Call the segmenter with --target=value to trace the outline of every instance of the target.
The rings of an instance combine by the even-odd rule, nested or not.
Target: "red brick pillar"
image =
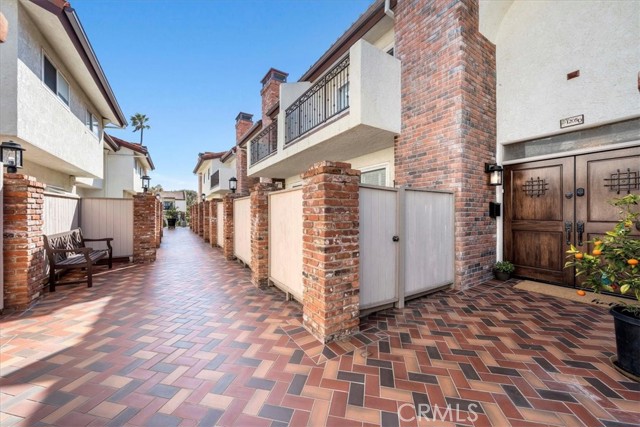
[[[303,197],[303,324],[317,338],[325,343],[356,332],[359,327],[359,182],[360,172],[352,169],[350,164],[326,161],[314,164],[304,175]]]
[[[200,237],[204,237],[204,210],[205,212],[204,206],[204,202],[201,201],[198,205],[198,234]]]
[[[3,255],[4,269],[3,273],[4,287],[4,303],[5,309],[24,309],[43,295],[42,281],[45,276],[45,258],[43,238],[43,223],[42,219],[44,202],[43,193],[45,188],[45,184],[37,182],[35,178],[20,174],[4,174],[3,210],[4,214],[3,223]]]
[[[209,242],[210,240],[210,201],[204,201],[203,204],[203,238],[205,242]]]
[[[191,231],[193,232],[194,230],[194,207],[193,205],[189,207],[189,226]]]
[[[134,196],[134,222],[133,263],[146,264],[154,262],[156,258],[156,249],[157,247],[155,226],[156,228],[156,199],[151,193],[139,193]]]
[[[401,133],[395,141],[395,177],[397,185],[451,191],[455,192],[455,284],[457,288],[465,288],[489,279],[492,275],[491,268],[496,258],[496,221],[489,217],[489,202],[495,199],[495,188],[488,186],[483,163],[494,162],[496,147],[496,67],[495,46],[479,32],[479,2],[475,0],[416,0],[397,2],[395,9],[395,54],[402,63],[401,88]]]
[[[268,286],[268,257],[269,251],[268,216],[268,194],[272,191],[277,190],[275,184],[269,183],[257,183],[252,189],[250,197],[251,235],[251,264],[252,276],[251,280],[255,287],[264,287]]]
[[[159,201],[154,196],[155,200],[155,217],[154,215],[155,224],[156,247],[160,247],[162,236],[163,223],[162,220],[162,207]]]
[[[234,223],[233,219],[234,209],[234,199],[241,196],[236,194],[226,194],[223,198],[222,202],[223,204],[223,235],[224,241],[223,254],[227,260],[231,260],[235,259],[234,252]]]
[[[214,199],[210,201],[209,209],[210,211],[209,237],[211,246],[213,247],[217,246],[217,206],[219,201]]]

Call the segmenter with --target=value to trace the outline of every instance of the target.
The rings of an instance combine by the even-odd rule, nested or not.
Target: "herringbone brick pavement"
[[[94,287],[62,287],[30,310],[1,317],[0,388],[0,425],[119,426],[327,426],[443,426],[470,425],[519,426],[580,425],[613,427],[640,425],[640,386],[617,373],[607,360],[615,349],[611,319],[605,309],[514,290],[512,285],[490,282],[463,293],[445,292],[411,302],[406,308],[389,310],[364,318],[360,335],[323,347],[301,328],[301,308],[275,289],[259,290],[250,285],[250,271],[224,260],[220,251],[209,246],[187,229],[166,231],[156,264],[101,272],[95,276]]]

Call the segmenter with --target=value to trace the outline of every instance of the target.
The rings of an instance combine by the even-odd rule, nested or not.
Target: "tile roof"
[[[108,134],[105,131],[104,136],[105,141],[110,147],[117,146],[118,148],[114,150],[117,151],[122,147],[129,149],[140,154],[143,154],[149,165],[152,170],[156,170],[147,147],[140,144],[129,142]]]

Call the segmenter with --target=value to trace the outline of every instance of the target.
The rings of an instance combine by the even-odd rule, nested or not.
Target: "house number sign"
[[[573,126],[580,125],[584,124],[584,115],[576,115],[578,116],[574,116],[560,120],[560,129],[565,128]]]

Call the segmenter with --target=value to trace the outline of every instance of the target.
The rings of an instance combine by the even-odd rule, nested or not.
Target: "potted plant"
[[[615,305],[609,310],[614,319],[617,353],[617,360],[613,360],[617,367],[629,374],[637,380],[640,376],[640,268],[638,264],[640,259],[640,239],[631,235],[634,228],[640,230],[639,212],[640,194],[630,194],[624,197],[613,200],[612,204],[620,209],[620,218],[612,230],[606,232],[604,236],[595,238],[589,241],[593,248],[591,253],[578,251],[572,244],[569,251],[565,268],[575,267],[575,276],[584,278],[581,284],[597,293],[602,291],[617,292],[623,295],[631,294],[635,299],[635,303]]]
[[[174,208],[173,207],[165,211],[165,215],[167,220],[168,228],[175,228],[176,223],[178,215],[178,211]]]
[[[515,266],[511,262],[507,261],[499,261],[494,264],[493,272],[496,279],[504,281],[511,279],[511,275],[515,269]]]

